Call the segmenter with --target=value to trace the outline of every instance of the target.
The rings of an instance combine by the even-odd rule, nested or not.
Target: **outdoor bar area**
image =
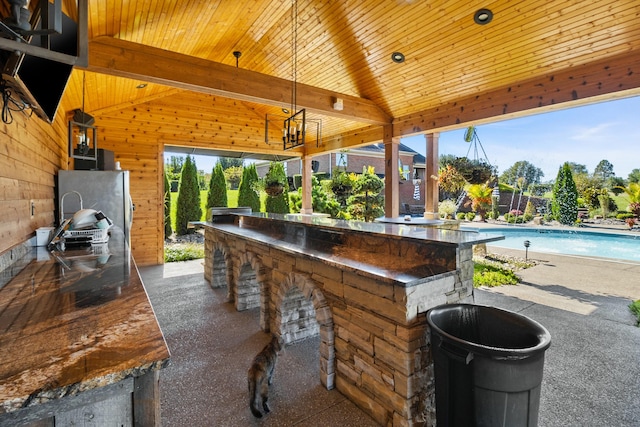
[[[288,344],[320,334],[320,382],[328,389],[337,389],[383,425],[406,426],[435,424],[435,395],[433,362],[431,356],[426,313],[431,308],[448,303],[473,303],[473,246],[503,238],[495,235],[401,224],[345,221],[310,215],[292,216],[226,210],[213,214],[210,221],[197,223],[205,232],[205,279],[214,287],[228,286],[228,298],[239,311],[260,308],[260,329],[279,335]]]

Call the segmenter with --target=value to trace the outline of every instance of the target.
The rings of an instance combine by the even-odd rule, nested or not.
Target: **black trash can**
[[[438,427],[485,426],[537,426],[544,359],[544,353],[550,345],[551,339],[549,332],[537,322],[525,316],[510,311],[484,306],[465,304],[453,304],[436,307],[426,314],[431,333],[431,347],[434,364],[436,395],[436,414]]]

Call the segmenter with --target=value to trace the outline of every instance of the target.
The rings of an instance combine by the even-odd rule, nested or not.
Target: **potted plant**
[[[483,184],[490,180],[494,173],[494,168],[488,163],[483,160],[477,159],[472,160],[465,157],[459,157],[451,164],[469,184]]]

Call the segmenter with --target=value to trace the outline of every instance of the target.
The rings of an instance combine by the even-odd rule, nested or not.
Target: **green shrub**
[[[518,223],[522,223],[526,222],[526,217],[523,215],[516,215],[512,213],[506,213],[504,216],[506,222],[511,224]],[[531,216],[529,219],[529,221],[534,218]]]
[[[237,190],[242,177],[244,168],[241,166],[231,166],[225,169],[223,167],[221,163],[221,167],[223,170],[223,174],[228,185],[230,189]]]
[[[535,207],[533,203],[529,200],[526,205],[524,212],[525,221],[527,221],[528,220],[525,218],[529,217],[530,218],[528,221],[530,221],[535,213]]]
[[[640,300],[635,300],[637,301],[632,301],[632,302],[629,306],[629,307],[631,311],[637,318],[636,326],[640,326]]]
[[[348,212],[354,219],[362,221],[371,222],[378,217],[384,215],[384,194],[381,193],[384,188],[384,181],[374,173],[374,168],[370,166],[363,168],[363,174],[358,176],[353,186],[352,195],[348,200]]]
[[[330,216],[335,218],[340,210],[340,204],[335,200],[329,197],[328,193],[320,183],[315,176],[312,176],[312,208],[314,212],[330,214]],[[297,192],[291,192],[290,194],[291,208],[292,212],[300,212],[302,205],[302,188],[298,188]]]
[[[495,196],[492,195],[491,210],[489,213],[488,218],[493,219],[498,219],[500,215],[499,208],[499,197]]]
[[[564,163],[564,165],[560,168],[553,188],[552,209],[555,218],[562,224],[568,225],[572,225],[577,221],[578,194],[575,182],[572,175],[571,169],[568,163]]]
[[[473,221],[476,216],[476,213],[474,212],[467,212],[465,216],[466,220],[469,221]]]
[[[250,207],[253,212],[260,212],[261,203],[260,202],[260,196],[255,188],[256,184],[259,180],[256,169],[255,164],[253,163],[244,168],[238,191],[238,196],[237,207]]]
[[[198,182],[197,170],[194,162],[187,156],[182,168],[180,183],[180,187],[177,199],[176,224],[176,234],[183,235],[194,231],[187,227],[189,221],[201,221],[202,213],[200,202],[200,190]]]
[[[464,212],[458,212],[456,215],[456,219],[461,221],[466,219],[466,213]]]
[[[632,213],[618,213],[616,216],[617,219],[624,220],[628,218],[633,218],[636,216]]]
[[[191,260],[196,259],[200,259],[204,258],[204,249],[203,245],[199,244],[189,243],[183,244],[178,244],[165,247],[165,252],[164,256],[165,262],[174,262]]]
[[[506,268],[502,268],[491,263],[486,263],[483,261],[476,261],[474,264],[474,270],[473,281],[474,287],[478,287],[483,286],[492,287],[504,285],[514,285],[518,283],[518,278],[512,270]]]
[[[285,187],[284,191],[280,195],[274,196],[267,196],[265,203],[265,212],[284,214],[290,213],[289,202],[289,196],[286,173],[285,173],[283,164],[280,162],[271,162],[269,169],[264,179],[265,185],[276,182],[279,183]]]
[[[217,207],[228,207],[227,189],[227,185],[224,171],[220,162],[217,162],[213,170],[209,184],[209,189],[207,199],[206,208]]]

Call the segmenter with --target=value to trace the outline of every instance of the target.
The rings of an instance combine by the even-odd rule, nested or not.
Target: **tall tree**
[[[439,156],[439,167],[441,168],[454,164],[457,158],[455,155],[451,154],[443,154]]]
[[[511,167],[506,169],[500,177],[500,181],[507,184],[515,184],[522,181],[526,187],[531,184],[539,184],[544,175],[543,170],[525,160],[515,162]],[[524,181],[520,179],[524,177]]]
[[[178,174],[181,172],[185,159],[184,157],[180,156],[170,156],[169,160],[167,163],[167,168],[171,173],[175,173]]]
[[[279,182],[284,187],[284,191],[280,194],[274,196],[268,195],[265,202],[265,212],[285,214],[290,213],[289,200],[289,195],[286,175],[283,164],[280,162],[272,162],[266,175],[265,176],[265,182]]]
[[[570,225],[574,224],[577,219],[577,202],[578,194],[572,173],[570,164],[567,161],[559,170],[553,190],[552,207],[552,212],[554,216],[561,224]]]
[[[217,162],[213,169],[209,185],[209,189],[206,206],[207,208],[216,207],[228,207],[227,186],[224,171],[220,162]]]
[[[170,211],[171,213],[171,189],[167,173],[165,173],[164,176],[164,229],[165,239],[172,234],[172,229]]]
[[[250,207],[253,212],[260,212],[260,199],[259,194],[256,190],[255,186],[259,179],[254,162],[245,167],[244,167],[238,194],[238,207]]]
[[[636,168],[629,173],[627,180],[631,183],[633,182],[637,183],[640,183],[640,169]]]
[[[244,163],[244,159],[239,158],[220,157],[217,161],[221,164],[223,171],[231,167],[242,167]]]
[[[598,164],[594,170],[593,176],[603,180],[603,182],[607,180],[611,177],[615,176],[614,169],[613,165],[607,160],[602,159]]]
[[[384,215],[384,195],[382,191],[384,188],[384,181],[376,175],[373,167],[363,167],[363,173],[359,175],[354,184],[352,196],[348,199],[348,211],[355,219],[363,221],[371,222],[378,217]]]
[[[177,234],[182,235],[187,234],[193,230],[187,227],[189,221],[199,221],[202,216],[202,211],[200,205],[200,192],[196,167],[190,156],[187,156],[182,169],[179,187],[179,192],[177,200],[176,225],[176,230]]]
[[[588,170],[586,166],[585,165],[572,162],[568,162],[564,164],[568,165],[572,173],[572,175],[578,175],[583,174],[588,175]]]

